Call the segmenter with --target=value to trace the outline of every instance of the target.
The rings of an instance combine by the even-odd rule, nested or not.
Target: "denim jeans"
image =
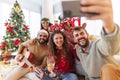
[[[62,80],[78,80],[78,78],[76,74],[72,73],[67,73],[65,74],[61,74]]]

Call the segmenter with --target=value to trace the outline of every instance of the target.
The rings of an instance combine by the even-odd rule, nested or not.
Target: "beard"
[[[38,40],[39,44],[46,44],[48,41],[44,39],[40,39]]]
[[[86,38],[82,38],[78,39],[78,45],[83,48],[86,48],[89,44],[89,40]]]

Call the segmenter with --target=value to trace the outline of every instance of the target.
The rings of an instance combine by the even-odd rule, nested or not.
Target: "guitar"
[[[30,61],[32,60],[33,56],[27,49],[28,48],[25,48],[23,49],[21,54],[16,55],[17,58],[16,59],[18,63],[18,65],[19,65],[24,68],[31,67],[33,67],[33,65]]]

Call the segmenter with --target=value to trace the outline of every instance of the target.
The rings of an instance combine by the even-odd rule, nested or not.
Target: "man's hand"
[[[42,79],[43,78],[45,74],[42,70],[43,69],[41,69],[37,67],[35,69],[34,67],[35,74],[38,78]]]
[[[17,54],[15,58],[16,61],[21,62],[23,55],[21,54]]]
[[[98,14],[93,16],[87,17],[87,18],[91,20],[99,19],[103,21],[103,26],[106,32],[107,34],[108,32],[108,34],[113,32],[114,31],[114,27],[113,16],[112,4],[111,0],[81,0],[80,3],[81,4],[80,11],[84,13],[94,13]]]

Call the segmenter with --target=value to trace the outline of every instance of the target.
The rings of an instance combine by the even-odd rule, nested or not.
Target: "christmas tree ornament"
[[[19,3],[16,1],[15,1],[14,5],[11,11],[9,19],[7,21],[6,20],[4,24],[6,28],[6,34],[3,38],[3,40],[0,45],[0,50],[4,52],[3,53],[7,51],[9,51],[9,49],[12,49],[11,53],[17,51],[19,46],[18,45],[23,42],[30,38],[29,25],[28,27],[25,23],[25,17],[21,8],[20,7]],[[26,37],[25,38],[25,39],[22,38]]]
[[[15,12],[19,14],[21,11],[20,7],[17,1],[16,1],[14,5],[14,8],[13,8]]]

